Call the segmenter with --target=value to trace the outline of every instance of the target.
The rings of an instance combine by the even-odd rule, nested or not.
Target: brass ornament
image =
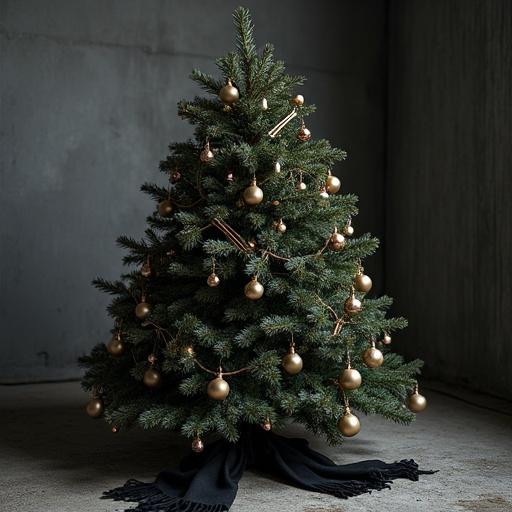
[[[380,350],[375,347],[375,343],[376,342],[372,341],[372,345],[364,352],[362,357],[363,361],[367,367],[372,368],[377,368],[381,366],[384,362],[384,358],[383,354]]]
[[[296,137],[301,141],[306,142],[310,140],[312,136],[312,135],[310,131],[305,125],[304,120],[302,120],[301,125],[298,130],[297,133]]]
[[[208,396],[213,399],[218,400],[225,400],[229,394],[230,390],[229,383],[222,378],[222,373],[220,372],[217,377],[213,379],[208,383],[207,390]]]
[[[274,172],[276,173],[280,173],[281,171],[281,165],[279,161],[276,161],[274,164]]]
[[[86,406],[86,412],[88,416],[95,419],[99,418],[103,415],[104,411],[104,404],[102,399],[98,397],[94,397],[88,402]]]
[[[345,238],[342,234],[338,232],[337,228],[335,227],[332,234],[331,235],[329,241],[329,248],[334,251],[338,252],[342,250],[343,250],[346,245],[346,240]]]
[[[271,202],[272,206],[278,206],[280,205],[280,201],[278,200],[274,200]]]
[[[263,111],[269,110],[268,109],[268,103],[267,99],[263,97],[261,101],[261,107]]]
[[[343,229],[343,234],[347,236],[352,236],[354,233],[354,229],[352,225],[351,226],[351,222],[350,218],[347,222],[347,223]]]
[[[264,293],[264,289],[263,285],[259,282],[255,276],[244,286],[244,293],[246,297],[252,300],[257,300],[262,297]]]
[[[354,290],[352,286],[351,295],[346,300],[344,304],[344,311],[350,316],[358,314],[362,311],[362,304],[360,300],[355,297]]]
[[[320,192],[320,196],[325,199],[329,198],[329,195],[325,187],[321,187]]]
[[[384,333],[383,339],[381,340],[384,345],[388,345],[392,343],[392,338],[388,333]]]
[[[118,331],[111,339],[107,345],[107,349],[108,353],[114,357],[120,357],[124,353],[125,347],[120,334]]]
[[[329,171],[329,174],[326,180],[326,189],[329,194],[335,194],[339,191],[341,187],[341,183],[339,179],[335,176],[333,176]]]
[[[261,203],[263,199],[263,193],[262,189],[257,186],[256,179],[253,179],[251,185],[244,190],[243,195],[243,199],[246,204],[251,205],[256,205]]]
[[[145,372],[143,378],[143,382],[145,386],[151,389],[156,389],[160,387],[162,383],[162,377],[160,372],[154,368],[150,366]]]
[[[355,278],[354,283],[355,290],[363,293],[367,293],[371,290],[372,286],[372,282],[371,278],[363,273],[364,270],[361,266]]]
[[[361,386],[362,382],[362,377],[360,373],[357,369],[351,368],[349,363],[346,367],[342,372],[339,378],[339,385],[341,389],[346,390],[353,390],[357,389]]]
[[[199,436],[193,440],[191,444],[191,448],[194,453],[202,453],[204,449],[204,445],[202,440],[201,440]]]
[[[114,425],[113,427],[112,425],[111,432],[115,434],[119,432],[119,428],[118,427]]]
[[[143,297],[140,303],[139,302],[135,308],[135,314],[138,319],[143,320],[144,320],[150,315],[151,311],[151,306],[146,302],[145,301],[144,297]]]
[[[261,425],[262,429],[267,432],[272,430],[272,425],[269,418],[266,418],[264,422]]]
[[[352,437],[359,433],[360,429],[360,422],[357,416],[351,413],[350,407],[346,407],[343,415],[340,419],[338,423],[338,428],[341,433],[344,437]]]
[[[276,231],[282,234],[286,232],[287,228],[282,219],[278,219],[280,220],[274,223],[274,225]]]
[[[296,186],[296,190],[300,191],[304,191],[308,188],[307,187],[306,183],[304,183],[301,178],[300,180]]]
[[[152,271],[152,269],[149,260],[148,261],[144,263],[141,267],[140,272],[143,277],[147,278],[151,277]]]
[[[239,100],[239,92],[237,88],[232,84],[231,80],[228,80],[225,86],[223,86],[219,92],[219,97],[222,102],[227,105],[231,105]]]
[[[173,210],[173,205],[169,198],[161,201],[158,205],[158,212],[160,216],[164,217],[168,217],[172,214]]]
[[[213,272],[208,276],[207,281],[207,283],[209,287],[216,287],[219,285],[220,281],[219,277]]]
[[[282,365],[286,373],[290,375],[295,375],[301,372],[303,365],[303,361],[301,357],[295,351],[295,347],[293,343],[292,343],[287,354],[283,357],[282,361]]]
[[[427,405],[427,401],[425,397],[418,392],[418,388],[416,387],[413,393],[408,396],[407,403],[407,407],[413,412],[417,413],[421,412],[426,409]]]
[[[305,100],[303,95],[299,94],[295,96],[290,100],[290,102],[291,104],[296,107],[300,107],[304,105]]]
[[[201,152],[200,153],[200,161],[204,163],[208,163],[212,161],[214,159],[214,155],[210,148],[210,146],[209,142],[206,142]]]
[[[234,174],[232,172],[228,172],[226,175],[226,178],[225,178],[227,182],[233,182],[234,180]]]

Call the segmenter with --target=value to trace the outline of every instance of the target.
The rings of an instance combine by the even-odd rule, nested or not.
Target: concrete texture
[[[166,155],[168,142],[189,138],[192,130],[176,116],[176,102],[201,92],[187,78],[193,67],[215,72],[213,60],[233,48],[232,12],[239,0],[182,1],[178,0],[93,0],[86,2],[75,0],[0,0],[0,211],[4,220],[0,226],[0,325],[0,382],[64,378],[78,375],[75,359],[97,342],[106,340],[111,323],[104,310],[108,299],[90,287],[90,280],[98,275],[116,279],[121,272],[121,251],[114,246],[119,234],[142,235],[146,216],[155,206],[138,191],[141,182],[164,179],[157,171],[158,161]],[[382,193],[384,140],[385,58],[384,29],[385,3],[380,0],[355,0],[308,2],[304,0],[264,1],[251,0],[243,3],[253,11],[258,45],[270,40],[275,44],[277,56],[287,62],[289,71],[309,77],[303,94],[319,108],[309,124],[315,136],[327,138],[350,153],[348,161],[335,171],[342,177],[344,191],[359,193],[361,214],[354,223],[357,230],[382,234]],[[366,265],[378,288],[382,270],[381,255]]]
[[[399,426],[375,417],[362,417],[362,432],[337,449],[327,446],[322,440],[304,432],[300,426],[292,425],[285,432],[290,435],[306,436],[314,447],[341,464],[375,458],[390,461],[413,457],[423,468],[440,470],[438,474],[421,477],[418,483],[398,479],[390,489],[345,500],[303,491],[250,472],[244,475],[232,512],[359,512],[373,510],[384,512],[512,512],[512,490],[510,486],[512,475],[512,416],[476,407],[434,392],[429,392],[429,407],[412,426]],[[0,470],[0,512],[113,512],[122,509],[120,504],[99,500],[102,491],[119,485],[129,478],[151,481],[159,470],[178,461],[188,451],[188,444],[181,437],[161,432],[130,431],[113,435],[102,420],[92,420],[85,416],[83,405],[87,398],[76,383],[0,387]]]
[[[432,377],[510,399],[512,390],[512,348],[507,321],[512,310],[512,275],[509,270],[512,254],[510,227],[512,223],[512,176],[510,169],[512,152],[512,3],[506,0],[485,1],[469,0],[430,2],[419,0],[393,0],[390,5],[389,160],[387,175],[386,288],[396,299],[396,311],[409,318],[410,326],[397,341],[397,347],[408,357],[420,357],[426,361],[425,373]]]

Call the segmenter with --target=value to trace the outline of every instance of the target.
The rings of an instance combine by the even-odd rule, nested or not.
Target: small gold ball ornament
[[[228,80],[226,85],[222,87],[219,93],[219,97],[221,101],[225,104],[230,105],[234,103],[239,100],[239,92],[237,88],[232,84],[231,80]]]
[[[209,382],[207,388],[207,392],[209,397],[216,400],[225,400],[229,394],[230,388],[228,382],[222,378],[222,373],[219,373],[218,376]]]
[[[325,199],[329,198],[329,195],[325,187],[322,187],[320,190],[320,196]]]
[[[298,107],[303,106],[305,100],[303,95],[298,94],[291,99],[290,102],[293,106]]]
[[[354,229],[352,225],[351,227],[350,220],[345,227],[344,226],[343,233],[347,236],[352,236],[354,233]]]
[[[114,425],[113,427],[112,425],[111,432],[115,434],[119,432],[119,428],[118,427]]]
[[[331,250],[338,252],[342,250],[343,250],[346,245],[346,240],[344,236],[336,230],[338,229],[334,227],[334,230],[330,237],[329,242],[329,246]]]
[[[219,285],[220,281],[219,277],[213,272],[208,276],[207,281],[207,283],[209,287],[216,287]]]
[[[344,310],[349,316],[355,315],[361,312],[362,310],[362,304],[360,300],[355,297],[354,291],[353,288],[350,297],[345,301],[344,306]]]
[[[104,404],[101,398],[96,397],[92,399],[87,403],[86,408],[86,412],[88,416],[95,419],[99,418],[103,415],[104,409]]]
[[[341,184],[340,179],[335,176],[334,176],[329,173],[329,174],[326,180],[326,189],[329,194],[335,194],[340,190]]]
[[[276,231],[282,234],[286,232],[287,228],[282,219],[279,219],[279,221],[275,222],[274,226],[275,226]]]
[[[264,293],[264,289],[263,285],[259,282],[256,277],[253,277],[250,282],[246,284],[244,288],[244,292],[246,297],[252,300],[257,300],[262,297]]]
[[[307,189],[307,185],[302,180],[297,183],[296,188],[299,191],[305,191]]]
[[[147,318],[150,314],[151,313],[151,309],[150,305],[146,302],[144,298],[143,298],[140,303],[139,302],[135,308],[135,314],[138,319],[143,320]]]
[[[262,189],[257,186],[256,179],[253,179],[251,185],[244,190],[243,194],[243,198],[246,204],[251,205],[256,205],[261,203],[263,199],[263,193]]]
[[[107,352],[114,357],[120,357],[124,353],[125,347],[121,337],[120,333],[118,333],[112,337],[110,341],[107,345]]]
[[[267,432],[272,430],[272,425],[269,418],[266,418],[264,422],[261,425],[262,429]]]
[[[269,110],[268,109],[268,102],[266,98],[262,98],[261,103],[261,107],[263,111]]]
[[[339,378],[339,386],[344,390],[353,390],[358,389],[361,385],[362,381],[362,377],[360,373],[357,369],[352,368],[349,364],[346,369],[344,369]]]
[[[294,345],[291,345],[287,354],[283,357],[282,361],[282,365],[285,371],[290,375],[295,375],[301,372],[303,365],[303,361],[301,357],[295,351]]]
[[[378,368],[383,364],[384,358],[383,354],[380,350],[375,347],[375,342],[372,342],[372,346],[365,350],[362,357],[364,362],[367,367],[372,368]]]
[[[149,262],[147,262],[142,265],[140,272],[143,277],[147,278],[151,277],[152,271],[151,266]]]
[[[360,429],[360,422],[357,416],[351,413],[350,408],[346,407],[343,415],[340,419],[338,423],[338,428],[341,433],[344,437],[352,437],[359,433]]]
[[[160,216],[164,217],[168,217],[172,214],[173,210],[173,206],[171,201],[169,199],[165,199],[158,204],[158,212]]]
[[[408,397],[407,402],[407,407],[413,412],[417,413],[421,412],[426,409],[427,405],[427,401],[425,397],[419,393],[416,388],[413,393]]]
[[[371,278],[363,273],[363,269],[361,269],[356,276],[354,282],[354,286],[357,292],[367,293],[371,290],[372,286],[372,282]]]
[[[388,345],[391,344],[392,340],[391,336],[387,333],[384,333],[383,340],[382,338],[382,342],[384,345]]]
[[[297,138],[301,141],[306,142],[310,140],[312,136],[312,135],[309,129],[305,126],[304,122],[303,121],[297,132]]]
[[[156,389],[160,387],[162,383],[162,378],[160,372],[154,368],[150,366],[145,372],[143,378],[143,382],[145,386],[151,389]]]
[[[208,163],[214,159],[214,155],[210,148],[210,146],[209,142],[206,142],[200,154],[200,161],[204,163]]]
[[[191,448],[194,453],[202,453],[204,449],[204,445],[202,439],[201,441],[200,437],[197,437],[192,441]]]

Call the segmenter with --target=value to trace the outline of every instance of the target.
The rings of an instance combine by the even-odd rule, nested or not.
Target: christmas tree
[[[283,63],[274,58],[271,44],[257,52],[249,13],[240,7],[233,14],[237,31],[236,50],[217,60],[219,78],[195,70],[190,77],[210,95],[179,103],[178,115],[195,126],[195,140],[170,144],[168,157],[159,164],[168,185],[145,183],[141,189],[155,200],[155,210],[147,219],[148,226],[141,240],[122,235],[117,242],[128,251],[123,262],[132,268],[117,281],[95,279],[95,287],[114,296],[107,312],[115,320],[109,345],[100,344],[80,362],[87,368],[82,385],[93,394],[86,411],[94,418],[104,415],[115,431],[134,425],[178,431],[193,441],[193,450],[201,452],[206,435],[217,433],[230,442],[238,441],[243,425],[259,425],[265,432],[281,425],[291,418],[336,444],[360,431],[360,421],[352,410],[379,415],[406,424],[427,404],[418,392],[416,378],[422,362],[407,362],[389,350],[392,332],[406,326],[405,319],[385,317],[392,299],[370,296],[372,283],[360,263],[377,249],[378,240],[367,234],[355,234],[352,221],[357,212],[355,195],[340,193],[340,181],[330,170],[346,158],[345,152],[332,147],[327,140],[316,140],[306,126],[306,119],[314,110],[297,91],[304,77],[286,75]]]

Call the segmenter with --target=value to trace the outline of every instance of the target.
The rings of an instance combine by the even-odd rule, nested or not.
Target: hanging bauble
[[[362,357],[363,361],[367,367],[372,368],[377,368],[381,366],[384,360],[383,354],[380,350],[375,347],[375,343],[372,341],[372,346],[365,350]]]
[[[312,135],[309,129],[305,126],[304,121],[302,121],[301,125],[298,130],[296,135],[298,139],[304,142],[308,141],[311,139]]]
[[[172,172],[170,176],[169,181],[174,184],[178,182],[181,178],[181,173],[177,170],[176,170]]]
[[[244,292],[246,297],[252,300],[257,300],[262,297],[264,293],[264,289],[263,285],[259,282],[256,277],[253,277],[250,282],[246,284],[244,288]]]
[[[207,283],[209,287],[216,287],[219,285],[220,281],[219,277],[213,272],[208,276],[207,281]]]
[[[320,196],[325,199],[329,198],[329,195],[325,187],[321,187],[320,190]]]
[[[263,430],[268,432],[269,431],[272,429],[272,425],[270,419],[268,418],[266,418],[264,422],[261,425],[261,426]]]
[[[277,232],[282,233],[282,234],[286,232],[287,228],[282,219],[278,219],[280,220],[276,222],[275,221],[274,226]]]
[[[325,184],[327,192],[330,194],[335,194],[340,190],[341,184],[340,180],[335,176],[333,176],[329,171],[329,174],[326,180],[326,184]]]
[[[425,397],[419,393],[416,388],[413,393],[408,397],[407,402],[407,407],[413,412],[418,413],[424,411],[427,406],[427,401]]]
[[[352,437],[359,433],[360,429],[360,422],[357,416],[351,413],[350,408],[346,407],[343,415],[340,419],[338,423],[338,428],[341,433],[344,437]]]
[[[143,378],[143,382],[145,386],[152,389],[156,389],[160,387],[162,383],[162,378],[161,373],[156,369],[150,366],[145,372]]]
[[[251,205],[256,205],[261,203],[263,199],[263,193],[262,189],[257,186],[256,179],[253,179],[251,185],[244,190],[243,194],[243,198],[246,204]]]
[[[372,282],[371,278],[363,273],[362,267],[355,278],[354,283],[355,290],[363,293],[367,293],[371,290],[372,286]]]
[[[280,173],[281,171],[281,165],[279,161],[276,161],[274,164],[274,172],[276,173]]]
[[[145,262],[141,267],[140,272],[143,277],[148,278],[150,277],[152,273],[152,269],[151,266],[149,262]]]
[[[191,444],[191,448],[194,453],[202,453],[204,449],[204,445],[203,442],[200,437],[196,437],[192,442]]]
[[[143,298],[140,303],[139,302],[135,308],[135,314],[138,319],[142,320],[146,319],[149,315],[151,311],[151,307],[150,306]]]
[[[104,409],[104,404],[102,399],[98,397],[92,399],[87,403],[86,408],[86,412],[89,417],[94,418],[99,418],[103,415]]]
[[[261,107],[263,111],[266,111],[268,108],[268,103],[267,99],[263,97],[261,101]]]
[[[208,396],[213,399],[218,400],[225,400],[229,394],[230,388],[228,382],[222,378],[222,373],[219,373],[219,375],[208,383],[207,390]]]
[[[229,182],[233,182],[234,180],[234,174],[232,172],[228,172],[226,175],[226,181]]]
[[[362,309],[362,304],[360,300],[356,298],[353,289],[350,296],[345,302],[344,305],[344,311],[349,315],[354,315],[360,313]]]
[[[115,434],[119,432],[119,428],[118,427],[114,425],[113,427],[112,425],[111,432]]]
[[[344,390],[354,390],[360,387],[362,382],[362,378],[360,373],[357,369],[351,368],[349,364],[348,367],[343,370],[339,378],[339,386]]]
[[[298,107],[303,106],[305,100],[303,95],[298,94],[291,99],[290,102],[293,106]]]
[[[388,345],[391,344],[392,340],[391,336],[387,333],[384,333],[383,337],[382,342],[384,345]]]
[[[158,212],[160,216],[164,217],[168,217],[172,214],[173,210],[173,206],[172,202],[168,199],[165,199],[158,204]]]
[[[337,231],[337,228],[334,228],[334,230],[330,237],[329,242],[329,248],[332,250],[337,252],[343,250],[346,244],[346,242],[345,238],[342,234]]]
[[[307,189],[307,185],[301,180],[297,183],[296,188],[299,191],[305,191]]]
[[[204,163],[208,163],[214,159],[214,155],[210,148],[210,146],[209,142],[206,142],[200,154],[200,161]]]
[[[117,357],[121,356],[124,352],[125,346],[121,338],[120,333],[116,333],[111,339],[107,345],[107,350],[112,357]]]
[[[157,358],[155,355],[156,354],[150,353],[147,358],[148,362],[152,365],[156,362]]]
[[[293,375],[297,374],[302,371],[303,365],[303,361],[301,357],[295,351],[294,345],[291,345],[287,354],[283,357],[282,361],[282,365],[284,369],[289,375]]]
[[[354,233],[354,229],[349,220],[346,226],[344,227],[343,232],[346,236],[352,236]]]
[[[237,88],[232,84],[231,80],[228,80],[226,85],[221,88],[219,92],[219,97],[221,101],[225,104],[230,105],[238,101],[239,97],[239,92]]]

